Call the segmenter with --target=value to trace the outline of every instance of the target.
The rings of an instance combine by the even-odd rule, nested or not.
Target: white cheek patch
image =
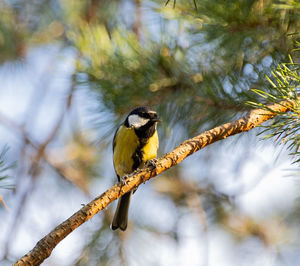
[[[139,128],[143,126],[148,123],[150,119],[144,118],[141,117],[135,114],[128,116],[129,127],[130,126],[132,126],[136,128]]]

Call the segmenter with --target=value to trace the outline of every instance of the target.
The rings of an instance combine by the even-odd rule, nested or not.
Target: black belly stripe
[[[142,162],[143,154],[141,145],[140,144],[138,148],[137,148],[132,156],[133,162],[132,171],[134,171],[139,167]]]
[[[147,144],[148,138],[139,138],[140,145],[137,148],[134,153],[132,157],[133,161],[132,171],[135,171],[141,165],[143,156],[143,150],[142,152],[143,147]]]
[[[139,138],[140,145],[137,148],[132,156],[133,162],[132,171],[134,171],[139,168],[142,162],[143,154],[142,148],[146,145],[148,140],[152,137],[155,132],[155,124],[153,123],[149,123],[144,126],[138,129],[135,129],[136,134]]]

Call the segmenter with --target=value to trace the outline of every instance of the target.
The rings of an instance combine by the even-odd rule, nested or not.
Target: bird
[[[157,125],[161,120],[158,118],[157,113],[148,107],[144,106],[140,106],[132,110],[127,116],[125,120],[118,128],[115,133],[113,140],[113,164],[119,182],[125,181],[122,178],[127,175],[144,166],[148,161],[152,161],[156,158],[159,145],[159,140],[157,130]],[[113,230],[119,229],[125,232],[128,222],[128,213],[131,197],[134,191],[129,191],[120,198],[112,221],[111,228]]]

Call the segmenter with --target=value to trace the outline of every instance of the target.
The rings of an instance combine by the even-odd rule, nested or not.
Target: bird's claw
[[[148,163],[145,165],[155,168],[158,160],[156,159],[152,159],[146,162]]]
[[[124,176],[120,178],[120,182],[122,186],[127,185],[127,181],[125,180],[130,176],[128,175],[124,175]]]

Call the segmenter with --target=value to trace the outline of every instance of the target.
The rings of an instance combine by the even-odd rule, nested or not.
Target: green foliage
[[[221,0],[205,1],[177,1],[174,9],[170,3],[166,6],[159,1],[138,1],[152,17],[152,21],[159,21],[154,29],[147,21],[138,21],[139,8],[137,3],[134,15],[130,22],[123,11],[124,3],[117,1],[104,2],[90,1],[40,1],[31,11],[37,13],[36,19],[26,20],[16,27],[12,25],[11,33],[15,28],[20,39],[13,41],[4,41],[0,56],[8,56],[15,43],[25,51],[30,44],[53,43],[59,41],[63,45],[75,47],[80,55],[77,61],[78,83],[89,86],[98,94],[99,106],[98,113],[103,113],[102,105],[115,114],[118,121],[120,115],[127,113],[134,105],[149,105],[158,109],[164,121],[170,121],[168,127],[173,128],[177,126],[181,127],[181,140],[199,131],[225,122],[249,108],[243,103],[250,100],[256,101],[255,96],[249,92],[251,88],[261,88],[266,86],[262,73],[268,73],[271,67],[285,59],[292,46],[292,40],[287,35],[295,32],[299,27],[299,14],[296,3],[287,0],[283,6],[274,1],[225,1]],[[1,17],[0,24],[9,28],[14,17],[25,16],[25,10],[18,8],[22,5],[28,6],[26,1],[19,0],[14,4],[2,4],[9,12],[2,11],[7,15]],[[13,38],[14,34],[2,34],[8,38]],[[265,64],[266,58],[270,58],[270,66]],[[13,49],[12,55],[19,54]],[[178,107],[182,108],[183,112],[178,111]],[[189,113],[189,120],[184,114]]]
[[[278,112],[276,116],[264,129],[261,133],[269,133],[263,137],[266,138],[276,137],[276,141],[280,143],[286,144],[291,153],[295,158],[295,162],[300,162],[300,122],[299,118],[300,110],[299,96],[300,84],[300,64],[293,61],[291,55],[289,63],[280,63],[277,68],[272,71],[272,77],[265,76],[271,85],[270,89],[266,91],[259,89],[253,89],[253,91],[261,97],[259,102],[249,102],[253,107],[259,108],[268,109],[266,103],[278,103],[282,101],[288,101],[289,113]]]
[[[6,60],[12,60],[17,58],[20,53],[22,53],[22,43],[21,38],[22,40],[21,32],[18,32],[15,25],[15,15],[12,8],[9,6],[4,2],[0,2],[0,12],[1,16],[0,23],[0,62],[2,62]]]
[[[78,63],[78,71],[87,75],[86,83],[99,93],[100,97],[107,108],[114,112],[124,114],[133,106],[145,104],[156,106],[163,115],[165,120],[169,121],[168,113],[177,114],[176,121],[183,122],[189,136],[201,127],[209,127],[223,122],[235,115],[237,111],[247,110],[243,103],[248,100],[254,100],[250,92],[250,87],[261,87],[266,84],[255,76],[260,75],[262,69],[269,70],[264,65],[263,60],[270,54],[274,63],[282,59],[283,50],[289,49],[291,41],[287,38],[281,15],[273,12],[272,2],[268,2],[260,7],[258,1],[238,1],[234,4],[230,1],[204,1],[198,6],[197,13],[190,4],[178,3],[175,9],[160,6],[154,9],[163,19],[165,26],[163,32],[157,29],[162,39],[154,38],[147,28],[143,28],[143,42],[132,30],[120,25],[109,27],[105,24],[93,24],[83,22],[80,27],[69,31],[68,36],[82,56]],[[176,111],[178,106],[182,107],[185,111],[191,115],[191,119],[187,120]],[[297,27],[299,21],[288,21],[290,31]],[[244,69],[249,66],[253,69],[251,75],[244,75]],[[168,32],[168,28],[175,19],[178,24]],[[224,112],[220,113],[220,108],[224,108]]]

